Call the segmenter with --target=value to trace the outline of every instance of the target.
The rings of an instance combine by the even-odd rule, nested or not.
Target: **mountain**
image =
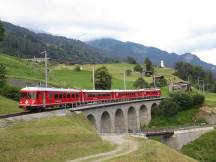
[[[71,39],[65,38],[67,37],[55,36],[50,34],[40,33],[34,32],[22,27],[17,26],[7,22],[2,22],[2,24],[5,29],[5,34],[4,41],[0,42],[0,52],[15,56],[18,56],[24,58],[31,58],[35,56],[38,57],[44,57],[40,53],[45,50],[49,51],[48,52],[48,57],[54,60],[59,62],[70,63],[105,63],[113,59],[105,56],[107,54],[100,50],[90,46],[85,43],[78,40]]]
[[[179,55],[175,53],[169,53],[167,52],[154,47],[150,47],[140,44],[132,42],[123,42],[118,40],[107,38],[103,38],[105,39],[99,39],[91,41],[86,42],[86,43],[95,48],[102,50],[111,56],[121,57],[124,58],[124,57],[131,56],[135,58],[139,63],[143,63],[145,58],[147,57],[156,65],[160,65],[160,61],[163,60],[165,64],[165,66],[172,67],[174,66],[176,62],[181,61],[187,62],[192,64],[201,66],[205,69],[213,71],[216,75],[216,66],[212,64],[207,63],[199,59],[197,56],[190,53],[182,54],[184,55]]]

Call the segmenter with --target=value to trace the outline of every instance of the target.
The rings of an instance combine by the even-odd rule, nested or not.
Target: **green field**
[[[186,145],[182,148],[182,152],[187,155],[192,157],[200,161],[201,162],[214,162],[216,161],[216,157],[215,153],[216,149],[216,130],[213,131],[208,133],[201,136],[201,137],[187,145]]]
[[[205,104],[211,107],[216,107],[216,93],[204,93],[205,97],[206,95]]]
[[[48,81],[50,85],[61,87],[79,88],[88,89],[92,89],[92,71],[93,65],[79,65],[83,68],[80,72],[76,72],[74,69],[76,65],[66,66],[68,65],[60,64],[59,65],[49,64],[49,70]],[[38,63],[28,62],[18,58],[2,54],[0,54],[0,63],[2,63],[6,66],[8,78],[12,79],[15,78],[23,79],[24,81],[28,80],[28,82],[35,81],[40,82],[44,82],[44,67],[43,63]],[[130,69],[133,71],[133,67],[136,65],[121,63],[117,64],[98,64],[94,65],[95,69],[96,69],[102,66],[106,66],[111,74],[113,79],[112,80],[112,89],[123,89],[123,74],[125,70]],[[162,68],[155,68],[155,75],[164,75],[167,80],[173,79],[180,80],[173,75],[174,70],[170,68],[160,69]],[[126,84],[128,89],[133,89],[133,83],[137,78],[141,76],[141,74],[137,72],[132,72],[132,74],[126,77]],[[152,83],[152,77],[143,77],[147,82]]]
[[[13,113],[20,112],[23,110],[18,107],[18,102],[12,100],[4,97],[2,96],[0,96],[0,114],[8,114]]]
[[[0,150],[0,161],[3,162],[39,162],[43,161],[50,162],[71,160],[80,157],[101,152],[108,151],[114,148],[113,145],[103,141],[92,127],[85,117],[82,115],[73,114],[66,117],[55,117],[37,120],[26,122],[22,122],[15,125],[3,128],[0,128],[0,141],[1,145]]]
[[[167,146],[162,144],[159,142],[151,140],[139,139],[135,139],[138,141],[140,148],[136,152],[120,157],[111,160],[108,162],[195,162],[197,161],[172,149]]]

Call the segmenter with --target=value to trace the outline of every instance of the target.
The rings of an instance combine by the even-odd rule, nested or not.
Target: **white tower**
[[[164,62],[165,61],[161,60],[161,64],[160,67],[163,68],[165,67]]]

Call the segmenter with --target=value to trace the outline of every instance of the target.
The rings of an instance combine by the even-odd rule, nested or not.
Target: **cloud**
[[[216,1],[212,0],[199,1],[195,0],[165,0],[161,1],[157,0],[101,0],[60,0],[4,0],[0,0],[0,19],[22,26],[32,29],[46,31],[46,32],[84,40],[92,39],[102,37],[111,37],[125,41],[132,41],[150,46],[154,46],[170,52],[175,52],[180,53],[189,52],[210,50],[216,47],[215,43],[216,41],[216,10],[215,12]]]

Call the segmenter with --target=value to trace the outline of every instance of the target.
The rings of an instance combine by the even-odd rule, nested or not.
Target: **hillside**
[[[48,53],[48,57],[58,62],[73,63],[103,63],[107,62],[111,60],[111,58],[106,57],[104,53],[100,50],[94,48],[78,40],[71,39],[65,38],[67,37],[56,36],[48,34],[38,33],[33,32],[25,28],[14,25],[6,22],[2,22],[3,26],[5,29],[5,35],[4,39],[0,44],[0,51],[7,54],[24,58],[33,58],[34,56],[39,57],[45,57],[39,53],[47,49]]]
[[[15,125],[3,128],[0,128],[0,141],[1,145],[0,150],[0,161],[5,162],[17,161],[18,162],[32,162],[51,161],[53,162],[71,160],[76,158],[85,156],[96,153],[108,151],[113,149],[113,145],[103,141],[101,139],[94,129],[83,115],[79,114],[75,114],[64,117],[52,117],[44,119],[37,120],[33,120],[28,122],[20,122]]]
[[[0,96],[0,115],[13,113],[22,112],[23,110],[18,107],[18,102],[15,101],[2,96]]]
[[[208,133],[201,136],[201,137],[187,145],[186,145],[182,148],[182,152],[187,155],[192,157],[202,162],[215,162],[216,160],[215,152],[216,148],[216,130],[213,131]]]
[[[184,55],[179,55],[175,53],[169,53],[167,52],[154,47],[150,47],[132,42],[123,42],[113,39],[109,39],[103,38],[105,39],[100,39],[87,42],[87,44],[91,45],[91,46],[104,51],[111,56],[122,57],[133,56],[139,63],[143,63],[146,57],[150,58],[152,62],[156,65],[160,65],[160,61],[162,60],[164,61],[166,66],[170,67],[174,66],[176,62],[181,61],[187,62],[192,64],[201,66],[205,69],[212,70],[216,75],[216,66],[205,62],[199,59],[197,56],[190,53],[182,54]]]
[[[6,66],[7,72],[7,76],[11,84],[18,86],[22,86],[34,84],[35,85],[39,85],[39,82],[44,82],[44,65],[40,63],[28,62],[24,60],[11,56],[0,54],[0,62]],[[92,89],[92,71],[93,65],[88,64],[82,65],[82,70],[79,72],[75,71],[74,69],[76,65],[70,65],[60,64],[54,65],[50,64],[49,67],[50,72],[49,73],[48,82],[53,86],[64,87],[79,88]],[[136,65],[129,64],[125,64],[121,63],[119,64],[96,64],[94,65],[96,69],[102,66],[106,66],[110,72],[113,78],[112,81],[112,89],[123,89],[123,74],[125,70],[130,69],[133,71],[133,67]],[[181,80],[173,75],[174,70],[170,68],[160,69],[162,68],[155,68],[155,73],[159,75],[165,75],[167,80],[176,78],[176,81]],[[127,89],[133,89],[133,82],[139,77],[141,73],[133,72],[130,76],[126,77]],[[145,80],[150,83],[152,82],[152,77],[144,77]]]
[[[175,150],[168,147],[169,146],[164,145],[159,142],[151,140],[140,139],[136,139],[138,142],[140,146],[139,150],[135,152],[125,156],[119,157],[109,161],[110,162],[197,162],[197,161],[187,156],[180,153]]]

